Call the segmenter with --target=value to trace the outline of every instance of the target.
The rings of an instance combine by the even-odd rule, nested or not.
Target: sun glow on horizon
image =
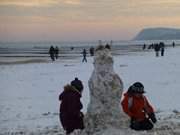
[[[82,37],[84,39],[89,39],[88,33],[93,38],[100,38],[129,39],[133,38],[136,33],[140,30],[147,27],[180,27],[180,20],[179,16],[180,10],[180,0],[153,0],[149,1],[141,0],[125,0],[127,1],[111,0],[98,1],[90,0],[0,0],[0,40],[11,39],[32,39],[37,37],[47,39],[48,37],[51,39],[56,39],[52,37],[55,37],[60,40],[63,39],[73,39]]]
[[[46,7],[55,5],[60,4],[66,4],[75,5],[79,5],[81,4],[80,0],[1,0],[0,2],[0,6],[20,6],[24,7],[22,6],[29,7]]]

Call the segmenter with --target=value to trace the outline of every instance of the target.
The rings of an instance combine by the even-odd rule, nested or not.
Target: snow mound
[[[89,135],[95,134],[96,132],[100,132],[105,129],[109,126],[116,127],[120,127],[127,126],[127,118],[123,112],[120,106],[120,100],[122,95],[123,89],[123,85],[122,81],[118,75],[114,72],[113,65],[113,59],[110,50],[102,46],[102,47],[97,49],[95,53],[94,62],[94,69],[92,74],[89,80],[90,98],[90,102],[87,109],[86,119],[85,123],[86,127],[85,132]]]

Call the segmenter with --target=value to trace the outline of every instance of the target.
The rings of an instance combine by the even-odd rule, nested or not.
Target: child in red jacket
[[[155,122],[157,121],[154,113],[154,110],[150,104],[147,99],[143,94],[145,91],[144,92],[144,87],[142,83],[138,82],[137,82],[130,86],[128,90],[124,95],[124,97],[121,103],[123,110],[131,119],[130,128],[136,130],[149,130],[153,128],[153,123],[157,123]]]

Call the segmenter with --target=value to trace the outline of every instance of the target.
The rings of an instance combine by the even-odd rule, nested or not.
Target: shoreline
[[[19,49],[17,53],[9,53],[14,50],[10,50],[7,54],[7,52],[0,52],[0,65],[21,64],[38,63],[47,63],[52,62],[48,53],[24,53],[20,51]],[[134,53],[144,52],[153,51],[151,50],[145,50],[143,51],[141,46],[128,46],[124,47],[120,46],[121,47],[113,46],[111,50],[112,50],[111,52],[113,56],[124,55],[131,55],[129,54]],[[82,58],[82,55],[81,50],[83,50],[83,47],[78,47],[73,49],[75,50],[70,50],[69,47],[67,47],[61,50],[60,50],[59,54],[59,58],[56,60],[59,62],[62,60],[66,60],[73,59]],[[92,57],[94,56],[90,56],[89,52],[89,48],[86,48],[87,52],[87,57]],[[55,60],[54,62],[56,62]]]

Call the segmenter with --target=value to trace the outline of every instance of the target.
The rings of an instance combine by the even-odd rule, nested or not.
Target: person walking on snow
[[[164,56],[165,46],[164,42],[160,42],[159,44],[160,46],[161,56]]]
[[[58,60],[59,55],[58,57],[59,53],[59,48],[56,46],[54,50],[56,60],[57,58]]]
[[[71,134],[74,130],[79,129],[81,130],[84,129],[83,116],[84,118],[83,112],[82,114],[81,110],[83,107],[83,106],[80,100],[83,89],[83,85],[81,81],[76,78],[71,82],[71,86],[70,84],[66,84],[68,85],[64,86],[64,90],[59,96],[59,100],[61,101],[60,106],[60,114],[59,112],[60,121],[64,130],[66,131],[66,135],[67,135]]]
[[[83,61],[87,62],[86,56],[87,54],[86,49],[83,49],[82,55],[83,53],[83,58],[82,62],[85,62]]]
[[[53,46],[52,45],[49,49],[49,53],[52,61],[55,61],[55,57],[54,52],[55,50]]]
[[[130,128],[136,130],[151,130],[153,127],[153,123],[156,123],[157,120],[156,119],[153,107],[151,105],[148,101],[146,97],[142,94],[145,93],[143,84],[139,82],[137,82],[128,88],[128,90],[124,95],[124,97],[121,103],[123,110],[130,118],[131,119],[130,124]]]
[[[156,56],[157,57],[159,57],[160,45],[159,44],[155,44],[154,48]]]

